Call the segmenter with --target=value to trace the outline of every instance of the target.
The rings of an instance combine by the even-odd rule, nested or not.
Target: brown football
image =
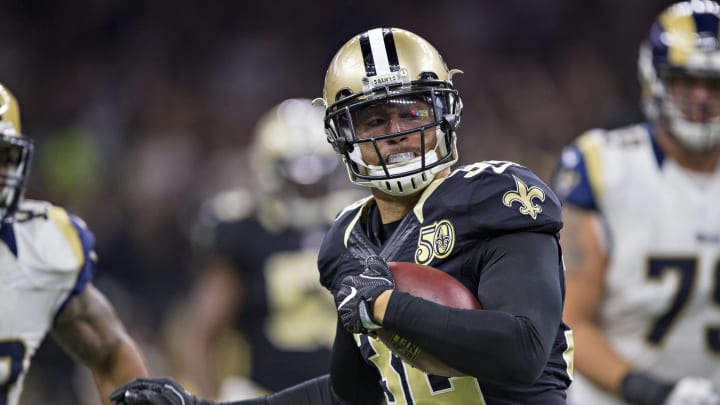
[[[475,295],[456,279],[444,272],[432,267],[410,262],[388,262],[389,268],[394,277],[397,290],[450,307],[464,309],[480,309],[481,306]],[[449,377],[465,375],[464,374],[427,353],[406,339],[387,329],[380,329],[377,335],[390,350],[409,364],[430,374]]]

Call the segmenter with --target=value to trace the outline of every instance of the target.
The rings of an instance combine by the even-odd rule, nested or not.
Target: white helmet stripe
[[[380,76],[389,74],[391,73],[384,37],[383,29],[378,28],[368,31],[368,35],[370,43],[373,59],[375,63],[376,74]]]

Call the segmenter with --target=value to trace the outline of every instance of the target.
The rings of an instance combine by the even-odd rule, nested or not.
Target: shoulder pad
[[[344,209],[337,217],[335,222],[326,233],[320,249],[318,253],[318,266],[320,274],[320,281],[323,286],[332,291],[341,277],[336,271],[336,269],[346,269],[351,270],[363,265],[358,259],[353,257],[347,247],[347,242],[351,231],[362,215],[363,209],[372,199],[372,197],[366,197],[352,204]]]
[[[53,206],[50,202],[30,199],[22,199],[19,204],[14,216],[15,221],[24,221],[36,218],[47,218],[47,212]]]
[[[90,260],[95,261],[94,244],[94,236],[81,219],[68,213],[64,208],[46,202],[32,201],[25,201],[21,206],[22,213],[30,216],[25,220],[18,220],[13,223],[18,249],[18,260],[25,264],[31,269],[47,272],[71,272],[75,273],[86,266]]]
[[[598,210],[598,200],[602,195],[602,183],[605,156],[610,150],[623,154],[633,151],[639,151],[647,146],[651,141],[647,127],[643,125],[634,125],[611,130],[594,129],[586,132],[580,136],[571,144],[563,148],[552,179],[552,187],[558,194],[561,200],[578,207],[593,210]]]
[[[491,234],[522,231],[557,232],[561,227],[560,202],[552,190],[534,173],[527,168],[516,163],[504,161],[484,161],[458,168],[431,194],[423,205],[422,216],[445,215],[456,216],[466,223],[469,230],[476,233]],[[435,200],[441,203],[436,205]]]

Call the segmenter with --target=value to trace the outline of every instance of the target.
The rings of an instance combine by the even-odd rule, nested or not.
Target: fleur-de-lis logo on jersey
[[[503,204],[508,207],[512,207],[514,202],[520,202],[519,212],[524,215],[529,215],[534,220],[536,219],[538,214],[542,212],[542,207],[534,203],[532,199],[537,199],[544,203],[545,197],[545,192],[540,188],[536,186],[532,186],[528,188],[527,184],[517,177],[513,175],[516,185],[516,190],[506,192],[503,197]]]

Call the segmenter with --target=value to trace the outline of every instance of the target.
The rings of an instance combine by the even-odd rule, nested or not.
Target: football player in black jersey
[[[258,396],[262,393],[274,392],[329,372],[330,350],[334,339],[336,312],[332,296],[318,283],[317,256],[323,236],[341,209],[362,196],[349,187],[340,170],[340,159],[326,143],[322,121],[325,109],[313,105],[311,99],[287,99],[273,107],[258,120],[248,152],[254,182],[251,189],[240,188],[223,191],[202,204],[192,235],[198,259],[202,264],[187,302],[171,322],[174,329],[185,332],[173,334],[173,355],[178,361],[178,374],[183,382],[204,396],[214,398]]]
[[[457,160],[456,133],[463,105],[451,79],[459,70],[449,70],[434,47],[416,34],[397,28],[379,28],[363,32],[346,43],[333,58],[325,78],[324,97],[318,100],[326,106],[325,125],[331,145],[343,157],[352,183],[370,187],[373,195],[343,210],[324,239],[318,259],[321,283],[334,294],[338,310],[338,323],[329,374],[262,398],[233,402],[243,404],[564,404],[572,370],[572,334],[562,321],[565,276],[557,234],[561,228],[560,203],[549,187],[527,168],[511,162],[485,161],[450,170]],[[454,309],[395,290],[387,261],[404,261],[428,265],[449,273],[477,295],[483,309]],[[121,404],[211,404],[184,391],[171,378],[140,379],[118,389],[112,397]],[[374,334],[380,328],[388,328],[463,374],[453,377],[432,375],[410,366],[390,351]]]

